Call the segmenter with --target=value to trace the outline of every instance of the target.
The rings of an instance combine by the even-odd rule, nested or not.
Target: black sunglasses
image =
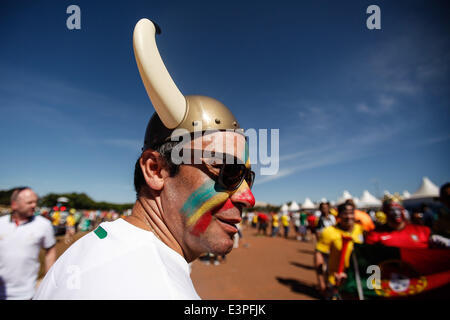
[[[220,170],[217,182],[223,187],[227,190],[232,191],[237,190],[241,185],[244,180],[245,180],[251,190],[255,177],[255,172],[246,167],[242,164],[220,164]]]
[[[227,191],[233,191],[238,189],[241,185],[244,179],[251,190],[255,177],[255,172],[245,166],[240,159],[237,158],[228,154],[220,153],[216,152],[212,152],[212,158],[224,160],[225,163],[215,165],[215,167],[220,169],[219,174],[216,178],[212,177],[217,183]],[[233,160],[231,164],[227,164],[226,161],[231,159]],[[191,151],[195,151],[195,149],[191,149]]]

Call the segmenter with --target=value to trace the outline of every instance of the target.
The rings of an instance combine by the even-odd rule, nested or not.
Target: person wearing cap
[[[38,199],[38,197],[30,187],[22,187],[14,190],[11,195],[11,214],[0,217],[0,300],[6,299],[19,300],[29,300],[34,296],[40,265],[39,256],[41,248],[45,249],[44,267],[46,273],[56,260],[55,239],[52,226],[49,220],[39,215],[34,215]]]
[[[159,29],[157,25],[148,19],[140,19],[134,30],[133,41],[136,60],[145,87],[156,112],[151,118],[147,126],[142,153],[135,164],[134,183],[137,197],[131,215],[109,222],[103,222],[97,228],[74,243],[57,261],[52,269],[45,277],[36,295],[35,299],[200,299],[190,277],[189,264],[203,254],[209,252],[219,256],[232,251],[234,235],[238,232],[236,224],[240,222],[243,208],[254,207],[255,200],[250,188],[253,183],[255,173],[251,171],[246,140],[236,119],[227,107],[215,99],[203,96],[183,96],[175,85],[163,63],[156,46],[155,36]]]
[[[366,244],[381,244],[387,246],[407,248],[427,248],[436,246],[437,247],[450,247],[450,240],[444,237],[437,235],[432,235],[431,229],[427,226],[410,223],[406,217],[405,210],[399,199],[391,197],[385,199],[383,203],[382,210],[386,217],[386,223],[382,225],[377,226],[377,228],[366,235]]]

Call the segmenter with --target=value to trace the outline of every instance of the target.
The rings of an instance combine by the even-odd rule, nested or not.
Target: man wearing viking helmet
[[[204,253],[209,252],[219,255],[227,254],[233,248],[233,237],[238,231],[236,226],[241,220],[242,208],[254,206],[255,200],[251,191],[254,175],[250,168],[246,139],[236,119],[227,107],[215,99],[203,96],[184,96],[177,88],[160,57],[154,37],[160,31],[158,25],[147,19],[141,19],[134,28],[133,43],[138,69],[149,97],[156,111],[151,118],[146,129],[142,153],[135,166],[135,184],[137,199],[130,216],[101,224],[98,228],[77,241],[60,257],[51,271],[44,279],[35,298],[40,299],[199,299],[189,275],[189,263]]]

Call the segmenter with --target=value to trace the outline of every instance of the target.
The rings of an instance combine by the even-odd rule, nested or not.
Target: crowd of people
[[[401,199],[395,196],[384,196],[382,207],[368,212],[357,209],[351,198],[336,207],[332,207],[329,202],[321,202],[317,211],[307,210],[300,210],[296,212],[281,212],[277,213],[249,212],[244,216],[244,222],[256,230],[256,235],[289,238],[289,229],[292,224],[295,229],[295,235],[290,238],[301,241],[313,241],[315,246],[314,259],[314,266],[317,277],[317,288],[324,299],[336,299],[339,287],[343,284],[347,276],[345,270],[349,267],[351,255],[354,243],[376,244],[393,247],[404,248],[450,248],[450,183],[445,183],[440,189],[440,201],[442,205],[438,210],[434,211],[426,204],[414,209],[410,212],[403,207]]]
[[[294,240],[314,243],[314,267],[317,277],[317,287],[324,299],[336,299],[338,287],[347,279],[347,270],[354,243],[379,244],[392,247],[411,248],[450,248],[450,182],[440,188],[440,199],[442,206],[436,211],[425,205],[410,212],[403,207],[400,199],[393,197],[385,197],[381,209],[370,213],[356,209],[354,202],[350,199],[336,207],[331,206],[329,202],[321,202],[317,211],[299,210],[295,212],[283,212],[266,214],[262,212],[246,212],[237,227],[239,231],[234,237],[234,248],[238,248],[242,234],[241,229],[243,224],[255,231],[256,236],[281,237]],[[112,211],[100,211],[78,210],[59,204],[49,210],[45,208],[37,209],[37,197],[31,188],[18,188],[11,196],[11,214],[0,217],[0,235],[10,233],[16,230],[16,235],[12,239],[14,246],[7,241],[1,241],[1,261],[7,261],[15,267],[8,269],[8,279],[3,274],[0,288],[6,285],[5,280],[9,282],[8,292],[11,298],[30,299],[33,294],[39,263],[37,257],[41,247],[45,250],[45,271],[49,269],[56,259],[55,245],[61,226],[65,226],[64,239],[69,245],[75,232],[94,230],[99,223],[106,221],[112,221],[127,213],[118,214]],[[15,261],[8,252],[19,249],[34,257],[33,263],[26,264]],[[217,265],[226,261],[226,255],[218,255],[210,252],[198,258],[206,264]],[[28,240],[31,234],[37,240],[30,245]],[[30,274],[29,280],[25,281],[22,274]],[[7,269],[6,263],[2,263],[2,269]],[[5,298],[0,290],[0,298]],[[22,237],[17,230],[22,230]]]

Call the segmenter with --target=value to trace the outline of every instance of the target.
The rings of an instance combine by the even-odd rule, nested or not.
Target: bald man
[[[51,224],[48,220],[40,216],[34,216],[38,198],[35,192],[30,187],[22,187],[14,190],[11,196],[11,204],[12,214],[0,217],[0,299],[23,300],[29,300],[34,296],[37,278],[40,266],[39,259],[39,253],[41,248],[46,249],[45,258],[45,271],[47,272],[56,259],[56,253],[55,246],[56,242]]]

